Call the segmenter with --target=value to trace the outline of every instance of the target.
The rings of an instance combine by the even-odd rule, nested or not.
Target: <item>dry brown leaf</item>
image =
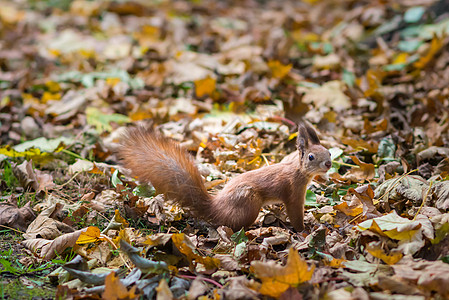
[[[53,239],[65,233],[73,232],[74,230],[71,226],[52,218],[51,219],[51,215],[63,205],[59,203],[55,203],[40,213],[35,220],[31,223],[26,232],[23,236],[26,239],[32,239],[41,238],[49,240]]]
[[[79,235],[86,229],[82,229],[77,231],[59,236],[53,240],[49,240],[38,238],[25,240],[22,243],[25,247],[36,253],[40,252],[39,256],[45,260],[49,260],[53,259],[56,255],[60,254],[67,248],[75,246]]]
[[[354,167],[349,170],[343,177],[354,182],[362,182],[369,181],[373,179],[375,175],[375,168],[373,164],[365,163],[361,161],[355,156],[351,156],[351,158],[358,167],[358,168]]]
[[[31,202],[28,202],[24,207],[18,208],[12,196],[7,203],[0,203],[0,225],[2,225],[10,228],[14,228],[19,230],[23,232],[26,231],[29,225],[36,216],[31,208]]]

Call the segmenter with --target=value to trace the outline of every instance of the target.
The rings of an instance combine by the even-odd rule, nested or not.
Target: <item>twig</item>
[[[345,166],[357,168],[360,168],[360,166],[347,163],[341,162],[340,162],[333,160],[332,163],[333,163]]]
[[[23,232],[20,230],[4,225],[1,225],[0,223],[0,227],[3,227],[13,231],[15,231],[21,234],[23,234],[26,232]]]
[[[414,169],[400,176],[395,182],[382,196],[377,199],[377,201],[379,201],[386,195],[394,188],[396,187],[403,178],[411,173],[415,172],[419,169]]]
[[[211,279],[207,278],[201,278],[199,279],[213,284],[220,288],[224,288],[222,287],[224,286],[219,283]],[[179,277],[189,279],[195,279],[199,277],[187,275],[176,275]]]
[[[417,216],[421,210],[426,201],[430,191],[433,184],[433,181],[430,181],[430,183],[424,198],[423,197],[422,203],[419,208],[413,219],[414,220],[416,220]]]
[[[265,162],[268,167],[270,164],[267,159],[265,155],[263,154],[261,154],[261,156]]]

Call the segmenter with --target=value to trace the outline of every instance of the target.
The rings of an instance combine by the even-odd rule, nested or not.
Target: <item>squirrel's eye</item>
[[[316,157],[312,154],[308,154],[310,155],[308,157],[310,161],[313,161],[315,158]]]

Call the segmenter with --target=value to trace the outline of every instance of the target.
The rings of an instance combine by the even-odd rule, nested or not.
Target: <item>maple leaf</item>
[[[257,277],[262,280],[262,285],[259,290],[260,293],[266,295],[277,298],[290,287],[296,287],[301,283],[310,280],[316,267],[313,265],[309,268],[306,262],[300,258],[298,253],[295,249],[290,248],[286,266],[281,266],[273,261],[264,262],[258,261],[253,261],[251,264],[251,268]]]

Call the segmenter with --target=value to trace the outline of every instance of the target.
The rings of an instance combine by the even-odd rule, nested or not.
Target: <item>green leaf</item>
[[[117,184],[123,184],[123,183],[120,179],[118,175],[119,174],[119,170],[117,168],[112,175],[111,180],[112,185],[115,187],[117,187]]]
[[[422,17],[425,12],[425,8],[422,6],[418,6],[410,8],[405,12],[404,17],[404,21],[408,23],[415,23],[419,21]]]
[[[307,190],[306,195],[305,207],[306,206],[311,206],[315,207],[320,205],[316,202],[316,194],[310,190]]]
[[[379,158],[395,158],[396,146],[394,142],[391,137],[387,137],[385,138],[384,138],[380,141],[377,154]]]
[[[98,109],[94,107],[87,107],[86,110],[87,123],[95,127],[97,131],[101,133],[105,131],[110,131],[113,129],[109,122],[115,122],[119,124],[122,124],[130,121],[130,118],[124,115],[114,113],[112,114],[104,114]]]
[[[44,152],[57,152],[62,150],[63,145],[68,145],[74,142],[73,138],[61,137],[54,139],[47,139],[42,137],[36,139],[19,144],[13,147],[13,149],[19,152],[23,152],[27,150],[32,148],[39,149]]]
[[[245,230],[243,228],[236,232],[232,235],[230,239],[237,244],[248,241],[248,239],[245,234]]]
[[[407,53],[414,52],[425,42],[415,39],[411,39],[411,40],[400,41],[398,44],[398,49],[404,52],[409,52]]]
[[[399,71],[404,70],[408,63],[401,63],[397,64],[390,64],[383,67],[384,70],[387,71]]]
[[[236,258],[239,258],[243,256],[247,251],[247,244],[246,242],[242,242],[238,244],[237,244],[235,248],[234,253],[233,253]]]
[[[342,155],[344,151],[341,149],[337,147],[333,147],[329,149],[329,151],[331,155],[331,160],[335,160],[336,159]]]
[[[354,86],[355,80],[356,79],[354,73],[346,69],[344,69],[343,72],[342,79],[347,85],[351,87]]]
[[[143,197],[150,197],[155,195],[156,191],[153,186],[147,185],[140,185],[136,187],[132,191],[134,195],[135,195]]]

